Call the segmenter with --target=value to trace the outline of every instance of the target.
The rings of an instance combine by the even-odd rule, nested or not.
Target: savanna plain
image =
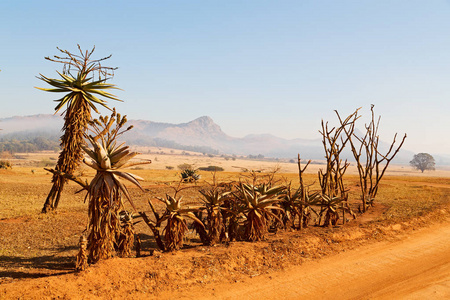
[[[314,226],[314,217],[309,226],[300,230],[271,230],[262,241],[251,242],[233,241],[204,246],[191,226],[179,251],[161,252],[157,246],[151,230],[142,220],[135,225],[135,233],[139,235],[141,242],[140,257],[103,259],[80,272],[74,271],[80,236],[87,227],[88,213],[85,192],[76,193],[81,187],[71,182],[63,192],[58,210],[45,214],[40,213],[51,184],[51,174],[42,168],[47,164],[54,165],[58,153],[42,152],[18,155],[19,159],[11,159],[14,168],[0,171],[0,299],[259,299],[399,299],[449,299],[450,292],[450,170],[443,170],[421,173],[405,166],[391,166],[382,180],[374,206],[363,214],[358,212],[359,177],[354,166],[350,166],[344,181],[351,196],[350,206],[356,214],[356,219],[344,215],[334,226]],[[218,172],[199,171],[200,179],[194,183],[183,183],[181,192],[185,205],[201,205],[199,190],[210,188],[214,178],[220,182],[234,182],[251,180],[251,171],[258,176],[274,176],[273,181],[299,186],[297,163],[249,160],[215,156],[209,157],[201,154],[149,148],[140,150],[143,154],[141,158],[153,160],[152,164],[129,170],[144,179],[142,183],[143,191],[132,185],[128,187],[137,211],[151,212],[147,200],[173,194],[180,181],[180,171],[177,166],[186,162],[196,167],[219,166],[225,170]],[[318,189],[317,172],[323,165],[314,161],[305,171],[304,180],[311,190]],[[94,172],[82,167],[78,175],[86,179],[94,177]],[[126,209],[133,210],[129,203],[125,203]],[[164,207],[158,204],[156,208],[162,211]]]

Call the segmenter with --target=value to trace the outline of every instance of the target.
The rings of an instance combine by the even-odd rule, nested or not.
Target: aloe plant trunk
[[[81,162],[83,155],[81,145],[85,144],[84,139],[84,135],[87,129],[88,122],[91,117],[90,108],[87,102],[83,101],[76,101],[73,110],[68,111],[64,117],[65,121],[63,129],[64,133],[61,139],[61,146],[62,150],[60,153],[56,168],[56,170],[62,173],[72,175],[75,170]],[[56,173],[54,173],[52,180],[53,185],[47,197],[41,212],[46,213],[57,208],[59,203],[62,192],[67,179]]]

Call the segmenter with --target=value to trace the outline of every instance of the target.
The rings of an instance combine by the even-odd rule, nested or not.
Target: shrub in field
[[[301,204],[301,191],[302,190],[298,189],[293,193],[289,184],[286,190],[285,196],[284,194],[280,203],[284,211],[283,222],[285,228],[290,227],[297,230],[296,221],[298,217],[299,229],[301,222],[301,214],[300,209],[302,209]]]
[[[102,62],[111,56],[96,60],[90,59],[95,47],[89,52],[83,52],[78,45],[80,55],[74,54],[66,50],[59,49],[65,57],[54,56],[54,58],[44,58],[53,62],[62,63],[64,66],[62,73],[58,72],[60,79],[53,79],[40,74],[39,79],[52,86],[52,88],[37,88],[44,91],[62,93],[66,93],[63,97],[57,100],[58,104],[55,108],[56,113],[61,110],[65,105],[64,118],[63,135],[61,138],[61,150],[52,180],[53,185],[47,197],[42,210],[44,213],[57,208],[64,185],[67,180],[62,174],[73,175],[74,170],[78,167],[83,157],[81,145],[85,145],[84,136],[87,130],[88,123],[91,119],[91,109],[98,113],[96,106],[98,104],[106,107],[106,101],[99,98],[97,96],[114,100],[120,100],[115,96],[105,90],[116,89],[115,85],[104,83],[113,76],[113,72],[117,68],[103,67]],[[99,79],[95,81],[94,77]]]
[[[301,228],[305,228],[308,227],[312,217],[312,212],[316,215],[319,215],[316,211],[315,207],[319,206],[321,201],[321,196],[319,192],[315,192],[311,193],[306,193],[301,203],[303,209],[301,214],[302,220],[301,224]]]
[[[199,178],[200,180],[200,175],[198,174],[197,169],[195,169],[193,165],[185,163],[178,165],[178,170],[179,168],[181,170],[181,174],[180,172],[182,182],[196,182]]]
[[[0,160],[0,169],[10,169],[12,168],[12,164],[8,161],[2,160]]]
[[[34,165],[38,167],[45,167],[43,168],[54,166],[54,162],[49,159],[44,158],[42,159],[38,162],[37,161]]]
[[[190,168],[182,171],[180,175],[181,175],[182,182],[195,182],[200,179],[200,175],[198,173],[196,169],[190,169]]]
[[[230,187],[232,197],[225,197],[225,198],[221,206],[224,209],[221,212],[223,219],[224,231],[220,238],[222,240],[228,239],[229,241],[233,241],[237,239],[242,236],[240,228],[241,219],[243,218],[241,208],[237,199],[233,192],[236,188],[234,185]]]
[[[176,188],[174,196],[166,194],[166,198],[156,197],[156,199],[163,203],[165,207],[163,214],[158,213],[150,198],[148,201],[153,214],[154,219],[149,217],[146,212],[139,212],[140,216],[152,231],[157,245],[162,251],[171,251],[180,249],[183,244],[184,237],[188,229],[187,218],[193,220],[197,227],[205,228],[202,222],[195,214],[199,212],[201,208],[199,207],[184,207],[182,204],[182,197],[177,197],[177,194],[180,190],[181,180],[177,188]],[[164,222],[166,222],[163,230],[161,230]],[[164,239],[162,238],[162,234],[164,235]]]

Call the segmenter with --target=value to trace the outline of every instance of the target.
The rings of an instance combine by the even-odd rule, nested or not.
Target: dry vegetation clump
[[[212,172],[217,172],[224,171],[224,169],[222,167],[210,165],[211,166],[205,167],[199,167],[198,170]]]
[[[312,218],[312,214],[317,216],[319,215],[315,209],[317,207],[320,205],[321,201],[320,192],[310,193],[307,191],[300,187],[297,189],[292,189],[290,183],[286,187],[286,192],[283,196],[283,201],[281,202],[284,212],[283,218],[283,222],[286,228],[291,228],[295,230],[300,230],[306,227],[310,224]]]
[[[2,160],[0,160],[0,169],[10,169],[12,168],[12,164],[8,161]]]
[[[363,136],[358,136],[354,131],[355,123],[358,118],[358,109],[344,120],[342,120],[338,112],[336,111],[341,127],[345,132],[346,136],[351,148],[357,167],[360,179],[361,196],[362,206],[360,209],[363,213],[374,204],[375,198],[378,192],[379,184],[391,162],[395,157],[401,148],[406,139],[406,133],[399,144],[395,147],[397,134],[394,135],[393,140],[385,154],[380,153],[379,146],[379,135],[378,133],[381,117],[380,115],[376,121],[374,113],[374,105],[371,105],[371,121],[365,125],[366,131]]]

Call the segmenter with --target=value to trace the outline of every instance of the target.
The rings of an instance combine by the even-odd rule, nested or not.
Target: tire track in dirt
[[[240,283],[226,284],[196,288],[176,296],[182,299],[206,299],[210,298],[221,299],[377,299],[450,299],[450,223],[446,222],[424,229],[407,236],[403,240],[391,243],[383,242],[356,249],[317,261],[312,261],[285,271],[253,278]]]

